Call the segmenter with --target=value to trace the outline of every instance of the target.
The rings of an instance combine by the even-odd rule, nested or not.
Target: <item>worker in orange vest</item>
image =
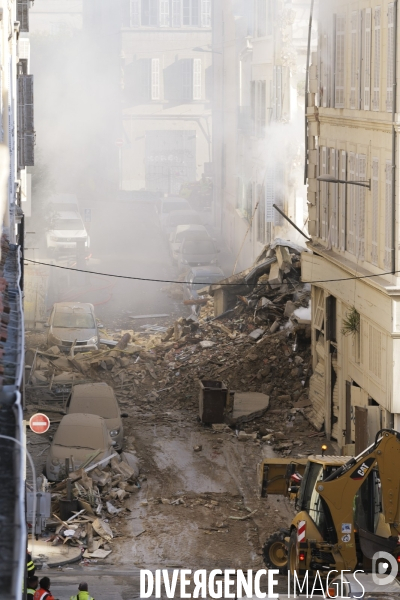
[[[34,600],[55,600],[54,596],[51,594],[50,589],[50,579],[47,577],[43,577],[40,581],[40,585],[39,589],[35,592],[34,596]]]

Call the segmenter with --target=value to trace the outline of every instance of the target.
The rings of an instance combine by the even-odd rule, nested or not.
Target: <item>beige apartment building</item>
[[[337,0],[321,3],[318,18],[318,52],[312,54],[308,100],[308,185],[310,252],[302,254],[302,280],[312,282],[312,332],[313,374],[310,381],[311,417],[317,427],[325,426],[326,432],[342,446],[356,442],[356,449],[373,440],[376,430],[393,425],[400,429],[400,355],[399,198],[398,179],[399,145],[396,83],[399,72],[397,59],[399,52],[397,2],[363,0],[350,2]],[[347,184],[317,180],[327,176]],[[350,317],[354,325],[345,328]],[[353,181],[364,182],[358,186]]]
[[[214,201],[214,218],[228,246],[237,258],[237,270],[248,267],[260,253],[264,246],[276,237],[283,237],[296,241],[303,239],[272,206],[276,204],[306,233],[307,209],[303,172],[304,114],[304,78],[308,33],[309,3],[302,0],[237,0],[221,0],[215,4],[213,27],[214,92],[213,145]]]

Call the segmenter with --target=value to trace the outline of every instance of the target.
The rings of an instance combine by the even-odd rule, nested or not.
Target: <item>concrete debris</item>
[[[249,335],[250,339],[256,341],[263,336],[264,332],[264,330],[260,328],[253,330]]]

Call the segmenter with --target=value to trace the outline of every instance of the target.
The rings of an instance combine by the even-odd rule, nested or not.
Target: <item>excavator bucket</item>
[[[292,484],[292,476],[297,473],[301,476],[303,476],[308,459],[286,459],[272,458],[270,459],[264,459],[259,466],[259,485],[261,497],[267,497],[267,495],[275,495],[290,496],[289,488]]]

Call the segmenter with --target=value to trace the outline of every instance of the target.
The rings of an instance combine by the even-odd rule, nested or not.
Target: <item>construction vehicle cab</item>
[[[400,481],[400,433],[392,430],[382,430],[377,435],[374,443],[357,457],[311,456],[306,460],[268,459],[261,464],[260,473],[261,496],[277,493],[294,498],[297,512],[288,529],[276,533],[267,540],[264,546],[264,560],[269,567],[304,575],[307,571],[324,573],[334,569],[339,571],[360,569],[370,573],[374,554],[380,551],[389,552],[400,562],[400,508],[399,503]]]

